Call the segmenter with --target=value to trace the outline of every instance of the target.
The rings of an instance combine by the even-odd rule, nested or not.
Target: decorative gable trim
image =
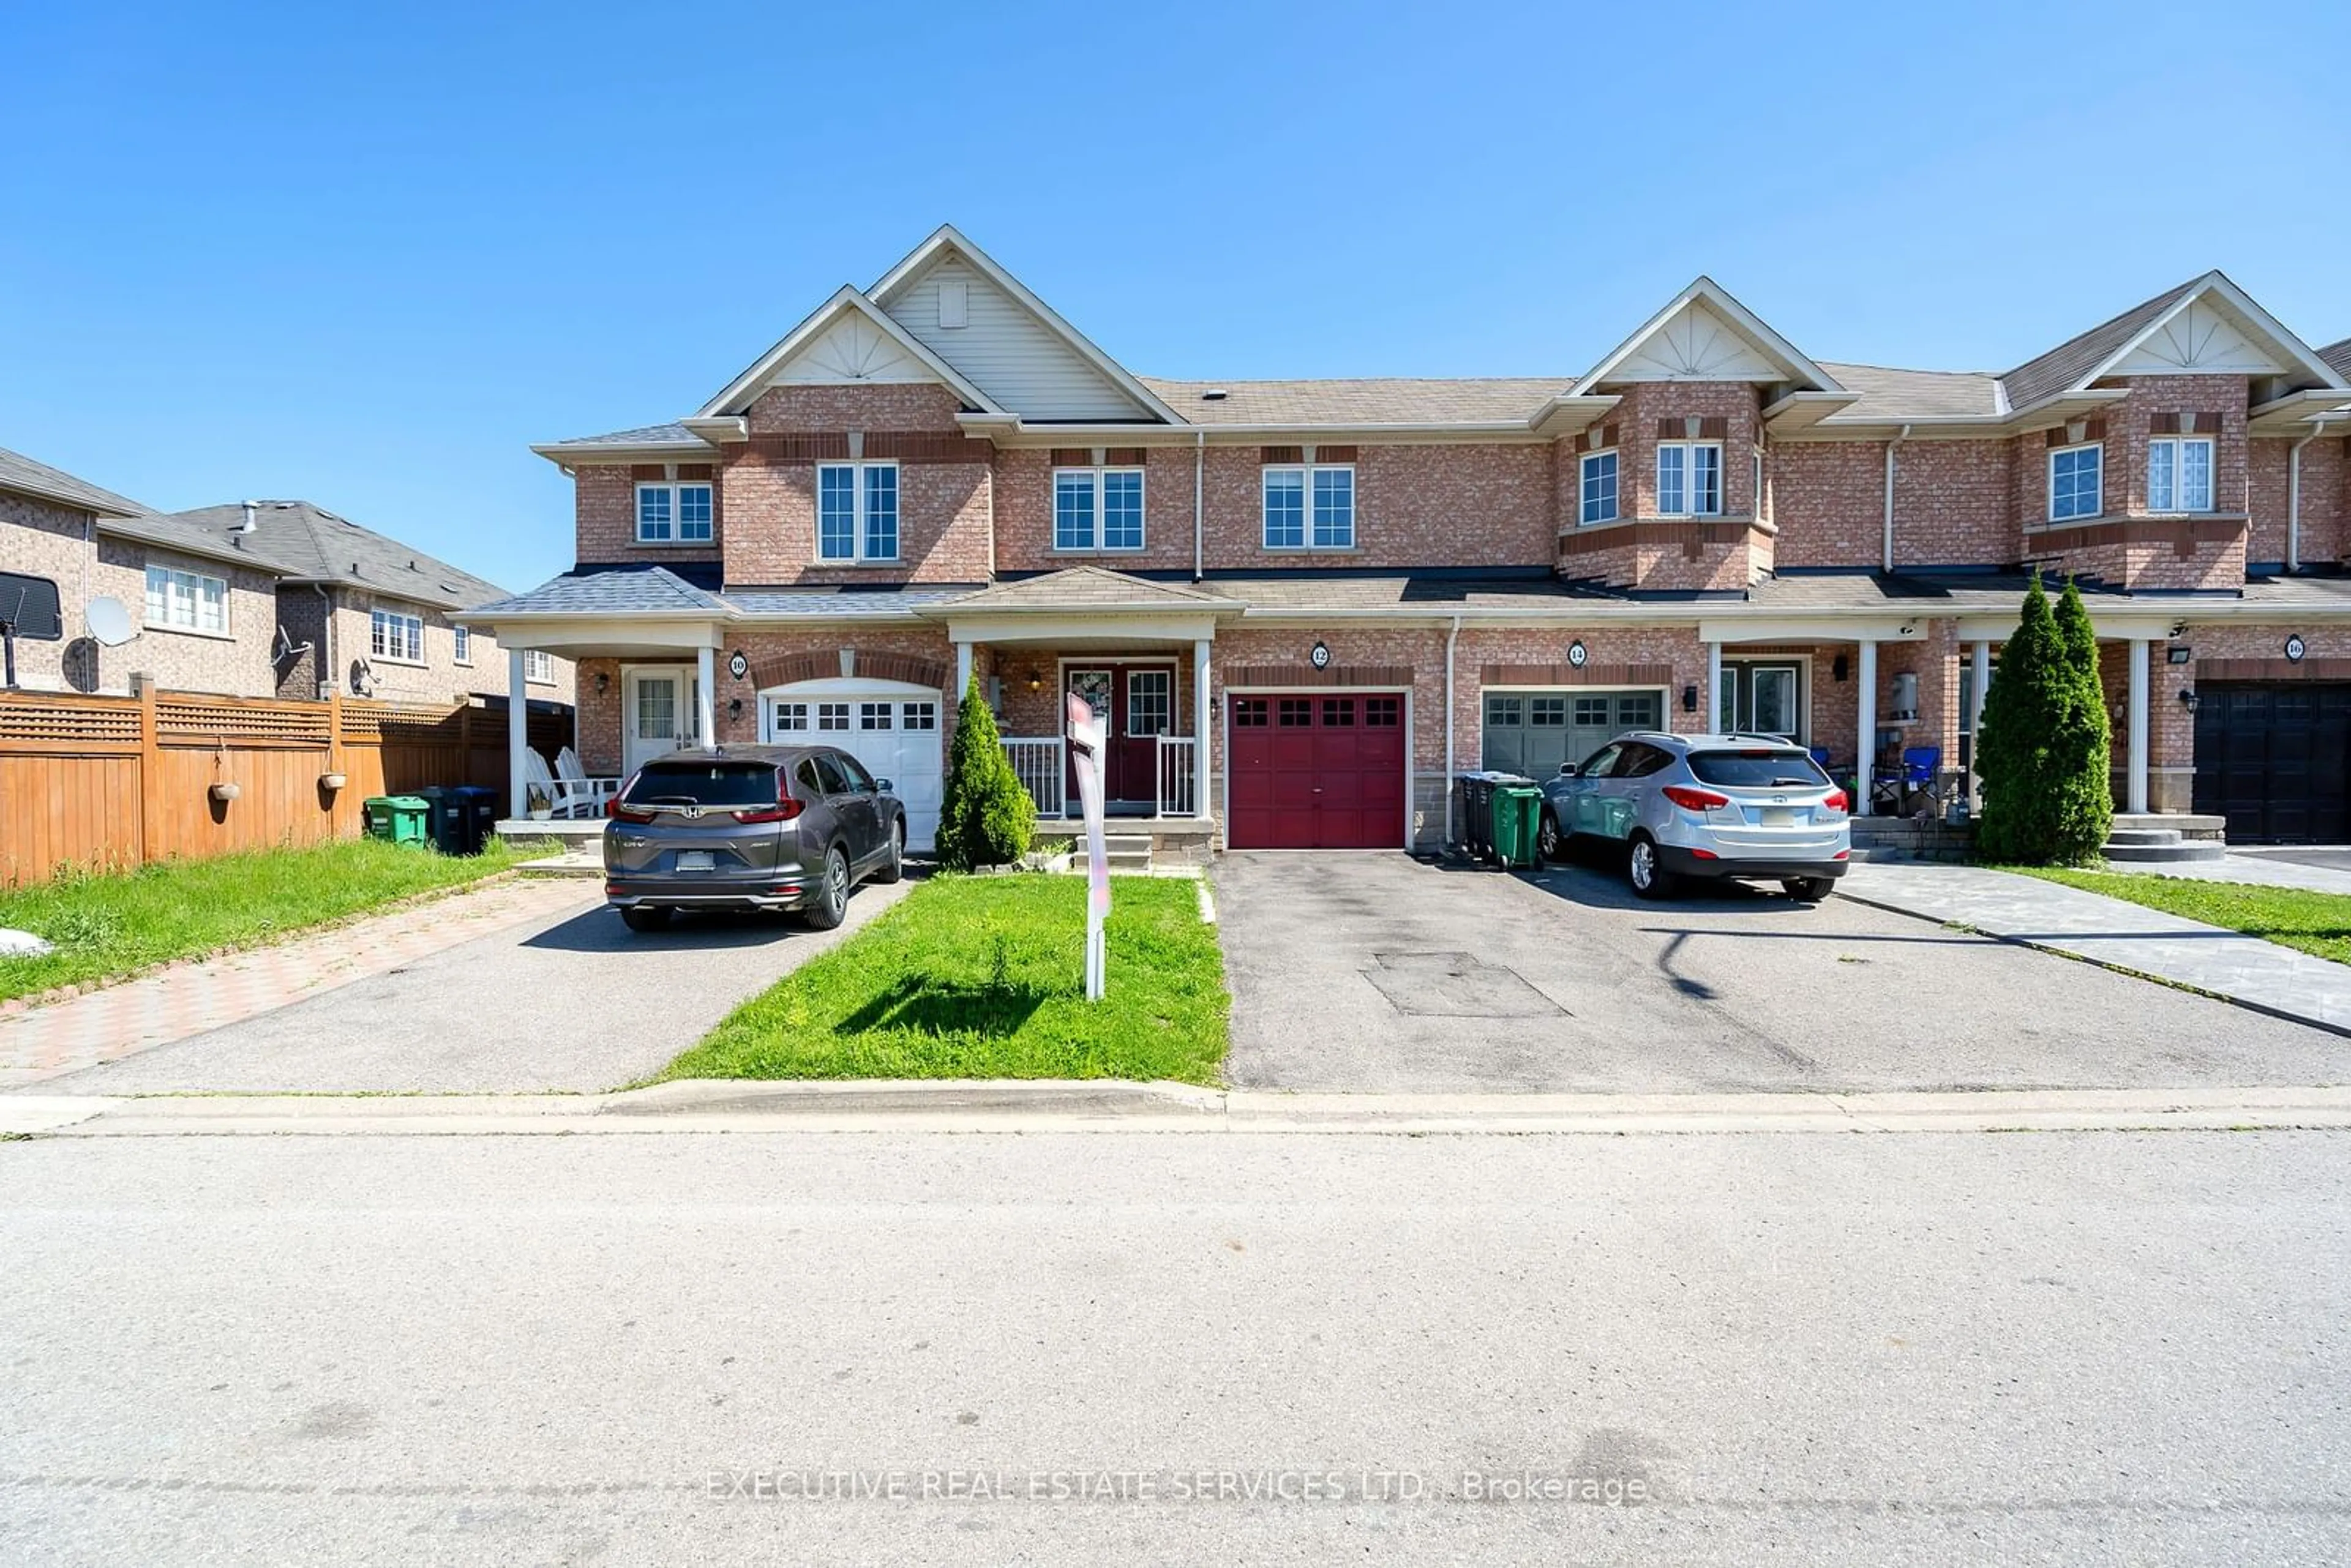
[[[2179,374],[2286,375],[2301,386],[2351,389],[2351,382],[2218,270],[2209,273],[2091,370],[2077,384],[2085,388],[2109,376]]]
[[[1573,389],[1573,395],[1583,395],[1610,382],[1691,380],[1788,382],[1802,390],[1834,392],[1844,390],[1825,371],[1708,277],[1700,277],[1624,341]]]
[[[827,372],[808,379],[815,384],[878,384],[886,382],[935,382],[949,386],[965,403],[984,413],[1005,413],[987,394],[917,340],[863,293],[846,285],[707,402],[696,417],[743,415],[758,394],[778,380],[805,356]]]

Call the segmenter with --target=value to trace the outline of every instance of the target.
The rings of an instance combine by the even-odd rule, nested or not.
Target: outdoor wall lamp
[[[1041,691],[1043,684],[1040,671],[1033,667],[1027,676],[1028,688],[1032,694]]]
[[[600,695],[605,694],[609,687],[610,680],[608,673],[600,670],[595,675],[594,679],[596,690]]]
[[[2193,713],[2199,706],[2199,698],[2192,687],[2182,687],[2178,694],[2179,700],[2186,711]]]
[[[738,696],[728,699],[728,711],[730,718],[739,718],[743,709],[743,700]]]
[[[1698,689],[1694,683],[1682,687],[1681,699],[1682,710],[1686,713],[1695,713],[1698,707]]]
[[[1847,656],[1841,653],[1834,656],[1832,663],[1832,673],[1834,681],[1842,684],[1847,681],[1849,669]]]

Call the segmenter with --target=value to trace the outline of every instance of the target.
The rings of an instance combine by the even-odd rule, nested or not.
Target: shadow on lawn
[[[907,977],[845,1018],[836,1026],[839,1032],[851,1033],[879,1030],[904,1030],[929,1035],[957,1033],[999,1038],[1016,1034],[1053,992],[1044,988],[1002,980],[963,982],[927,977]]]

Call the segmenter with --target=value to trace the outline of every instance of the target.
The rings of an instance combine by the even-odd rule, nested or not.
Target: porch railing
[[[1001,741],[1017,777],[1029,792],[1040,816],[1060,816],[1065,811],[1064,790],[1065,768],[1062,740],[1059,737],[1004,737]]]
[[[1155,814],[1159,817],[1189,817],[1198,814],[1196,793],[1196,741],[1193,737],[1164,735],[1157,736]]]

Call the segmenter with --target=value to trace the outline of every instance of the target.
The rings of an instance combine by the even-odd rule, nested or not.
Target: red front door
[[[1406,789],[1403,695],[1385,694],[1298,693],[1230,697],[1228,844],[1232,848],[1395,848],[1405,842]]]
[[[1159,736],[1175,733],[1175,666],[1169,662],[1148,664],[1107,663],[1069,665],[1064,674],[1065,690],[1083,695],[1103,726],[1107,739],[1105,809],[1148,812],[1156,807]],[[1067,783],[1067,800],[1074,811],[1079,800],[1073,767]]]

